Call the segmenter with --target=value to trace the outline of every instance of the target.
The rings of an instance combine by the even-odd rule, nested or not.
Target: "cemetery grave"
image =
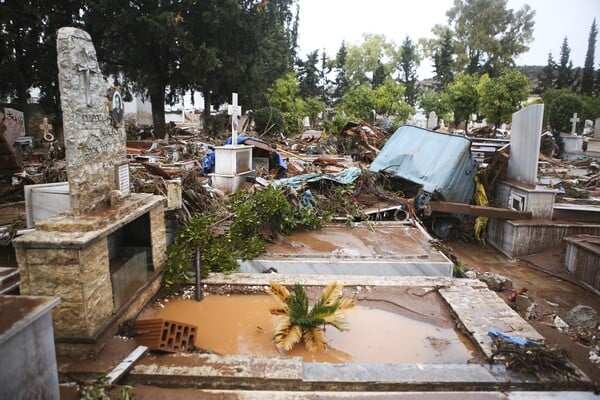
[[[539,158],[542,104],[514,113],[508,147],[489,146],[494,151],[483,151],[481,173],[487,191],[494,196],[497,205],[471,204],[473,188],[463,190],[459,178],[476,172],[469,156],[465,175],[450,158],[441,166],[434,166],[434,136],[464,142],[468,157],[474,146],[467,136],[444,134],[445,127],[433,113],[427,120],[427,130],[406,126],[397,131],[422,132],[422,145],[401,155],[414,162],[390,177],[384,146],[392,133],[364,121],[346,126],[339,135],[322,139],[313,131],[296,138],[257,138],[243,119],[236,93],[228,109],[232,128],[217,138],[196,130],[173,127],[167,140],[142,140],[134,129],[126,132],[114,90],[104,82],[89,34],[76,28],[62,28],[58,40],[59,73],[64,125],[65,160],[54,160],[54,147],[47,146],[37,155],[49,161],[43,164],[23,156],[26,168],[0,190],[1,207],[19,218],[27,214],[28,227],[6,224],[1,236],[15,251],[2,250],[19,275],[20,296],[50,296],[61,300],[50,302],[45,311],[51,310],[59,373],[70,376],[85,364],[74,360],[105,356],[117,333],[145,315],[156,318],[149,306],[159,290],[169,248],[176,240],[179,222],[193,213],[212,212],[224,215],[213,231],[215,236],[230,228],[236,216],[225,212],[225,202],[237,192],[256,192],[268,187],[282,187],[288,201],[330,213],[338,224],[285,236],[276,231],[262,232],[270,241],[263,256],[241,262],[240,272],[229,275],[214,273],[196,284],[196,296],[220,296],[257,294],[273,279],[287,285],[298,283],[308,288],[320,287],[339,279],[361,301],[397,314],[427,312],[458,328],[450,336],[430,337],[430,342],[463,344],[467,352],[457,359],[441,350],[435,361],[407,358],[352,361],[352,355],[339,365],[277,355],[181,353],[169,355],[140,352],[122,381],[136,386],[183,387],[221,390],[376,391],[421,391],[433,388],[453,392],[591,390],[599,376],[588,376],[566,360],[570,373],[543,370],[532,372],[511,371],[502,361],[490,364],[495,349],[489,331],[498,330],[539,343],[545,340],[528,322],[533,312],[529,306],[516,312],[479,280],[451,278],[468,272],[450,247],[432,237],[436,235],[458,247],[465,236],[473,241],[476,218],[487,218],[485,241],[511,260],[565,245],[569,250],[561,273],[596,295],[600,284],[594,280],[598,258],[598,168],[593,157],[597,135],[587,138],[589,157],[579,144],[568,145],[570,138],[583,142],[584,138],[571,132],[565,143],[565,160]],[[19,167],[21,143],[0,146],[3,166]],[[57,140],[46,119],[41,121],[38,134],[48,143]],[[406,171],[424,165],[428,179],[443,171],[445,180],[421,179]],[[78,371],[83,375],[108,374],[106,365]],[[215,162],[209,170],[204,162],[213,149]],[[599,343],[580,331],[579,338],[589,340],[591,350]],[[4,201],[22,190],[24,201]],[[66,182],[47,182],[48,176],[67,177]],[[135,343],[135,335],[129,331],[127,347]],[[197,324],[219,325],[215,318]],[[14,273],[11,277],[8,287],[14,292]],[[529,299],[521,291],[519,302]]]

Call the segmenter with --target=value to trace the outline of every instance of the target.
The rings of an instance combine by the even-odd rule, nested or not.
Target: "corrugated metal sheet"
[[[474,176],[477,170],[477,166],[470,149],[471,141],[467,138],[462,136],[440,133],[409,125],[402,125],[389,139],[370,167],[371,171],[386,173],[402,178],[422,186],[424,191],[435,194],[443,200],[452,202],[471,203],[475,187]]]

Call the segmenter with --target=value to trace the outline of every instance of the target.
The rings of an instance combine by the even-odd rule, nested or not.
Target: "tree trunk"
[[[155,139],[164,139],[166,132],[165,116],[164,107],[165,99],[164,88],[157,90],[150,90],[150,97],[152,108],[152,114],[154,130],[154,135]]]
[[[210,132],[211,124],[211,100],[212,102],[211,96],[211,92],[210,90],[206,90],[201,92],[204,99],[204,107],[203,114],[204,124],[204,128],[205,132]]]

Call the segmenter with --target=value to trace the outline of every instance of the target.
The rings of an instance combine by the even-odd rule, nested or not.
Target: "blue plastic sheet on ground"
[[[306,190],[302,195],[301,198],[301,202],[304,207],[311,207],[315,205],[316,204],[316,200],[314,196],[310,190]]]
[[[204,156],[202,165],[203,167],[203,174],[206,175],[211,172],[214,168],[215,162],[215,151],[208,153]],[[287,171],[287,164],[278,152],[274,151],[273,154],[278,166],[282,168]],[[248,140],[253,140],[259,142],[266,143],[259,139],[246,136],[237,136],[237,144],[244,144]],[[232,137],[228,137],[224,144],[227,145],[232,143]]]
[[[509,335],[503,332],[493,329],[488,332],[488,336],[492,337],[493,339],[500,338],[506,342],[521,346],[539,346],[541,343],[522,337]]]
[[[313,182],[317,182],[321,180],[329,180],[346,185],[354,182],[362,172],[360,168],[356,167],[351,167],[347,169],[336,173],[326,174],[311,173],[309,174],[300,175],[290,178],[281,179],[273,182],[271,186],[277,187],[284,186],[296,188],[300,186],[304,183]]]

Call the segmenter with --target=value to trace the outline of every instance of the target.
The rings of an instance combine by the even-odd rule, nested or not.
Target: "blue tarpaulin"
[[[307,182],[317,182],[321,180],[330,180],[342,184],[349,184],[355,181],[362,172],[360,168],[355,167],[351,167],[347,169],[336,173],[326,174],[311,173],[309,174],[300,175],[290,178],[281,179],[273,182],[272,187],[286,186],[296,188]]]
[[[488,332],[488,336],[492,337],[493,339],[500,338],[506,342],[521,346],[529,346],[527,345],[539,346],[540,344],[539,342],[535,341],[522,337],[516,336],[512,336],[500,331],[493,329]]]

